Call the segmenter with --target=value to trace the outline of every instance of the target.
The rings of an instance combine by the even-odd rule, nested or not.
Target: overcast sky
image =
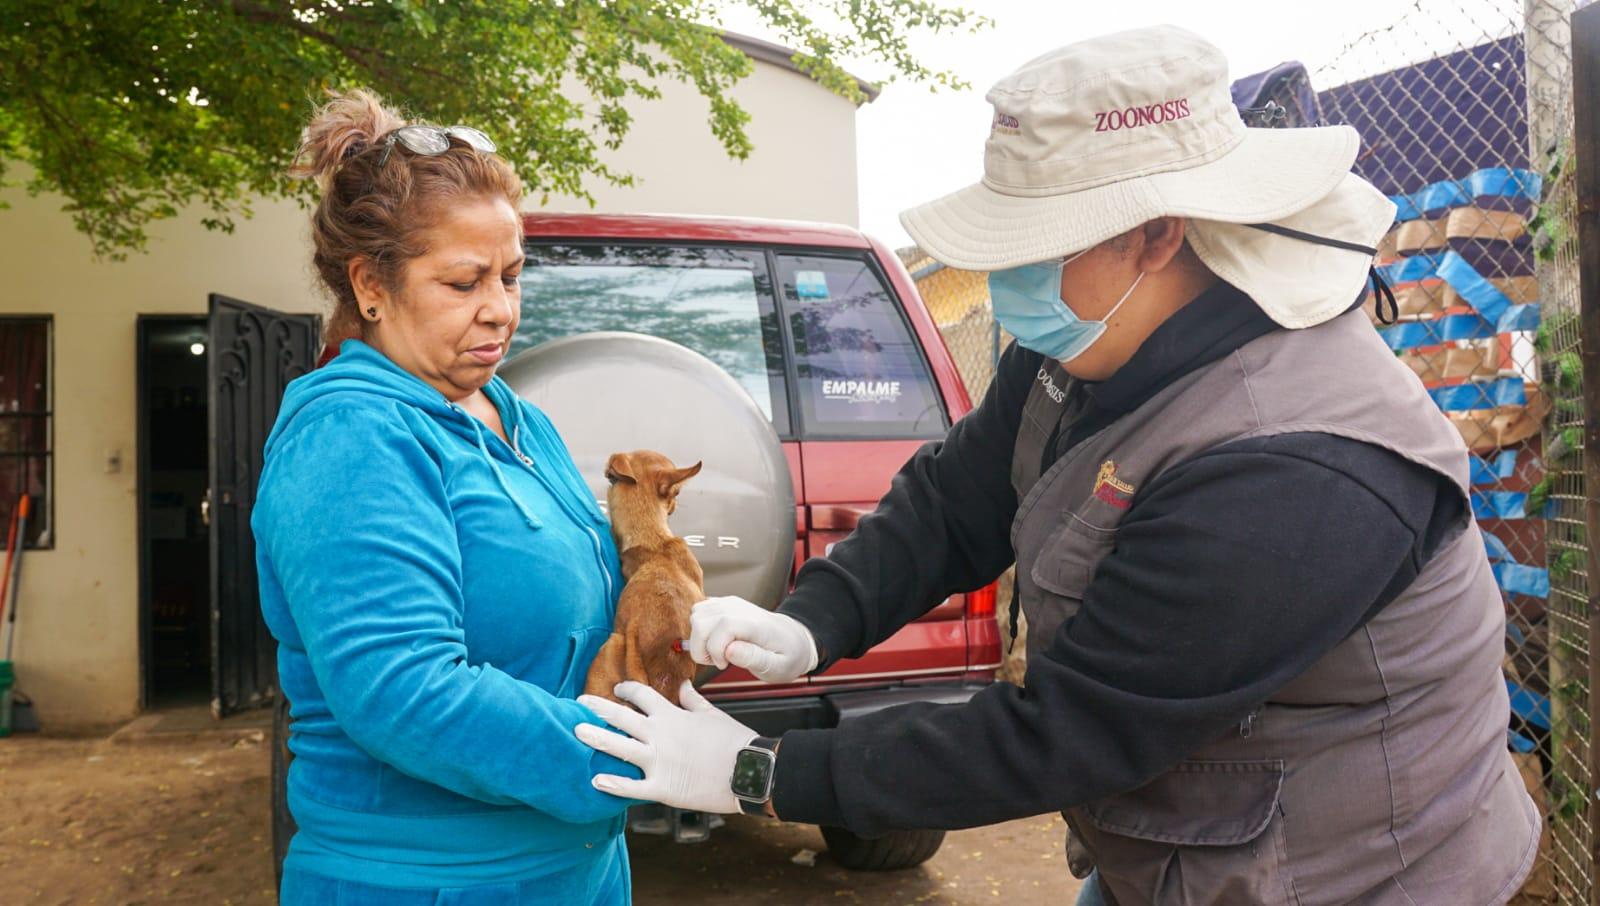
[[[1125,0],[1092,2],[1049,0],[945,0],[993,18],[994,26],[977,34],[919,39],[914,46],[925,64],[954,71],[973,85],[969,91],[932,93],[912,84],[893,84],[857,114],[861,228],[897,247],[910,243],[897,219],[898,211],[974,182],[981,176],[983,143],[988,132],[992,110],[982,97],[990,85],[1025,62],[1056,47],[1099,34],[1166,22],[1190,28],[1218,45],[1229,59],[1232,79],[1263,70],[1290,59],[1306,64],[1318,89],[1503,36],[1521,21],[1523,0]],[[728,14],[726,28],[780,42],[750,14]],[[871,80],[885,73],[868,61],[853,61],[851,70]]]

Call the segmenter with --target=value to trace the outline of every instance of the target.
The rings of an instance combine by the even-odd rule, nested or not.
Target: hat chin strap
[[[1270,223],[1250,223],[1241,225],[1251,228],[1320,245],[1363,253],[1370,257],[1377,255],[1376,248],[1317,235]]]
[[[1365,254],[1369,259],[1377,256],[1376,248],[1312,234],[1271,223],[1251,223],[1242,226],[1315,244]],[[1392,326],[1398,319],[1398,305],[1392,289],[1375,267],[1371,265],[1368,272],[1376,298],[1375,310],[1380,323]],[[1386,302],[1388,309],[1387,317],[1384,311]]]

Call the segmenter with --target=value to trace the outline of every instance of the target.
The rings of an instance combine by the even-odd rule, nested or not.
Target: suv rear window
[[[778,270],[795,349],[800,414],[806,438],[938,438],[944,435],[949,424],[927,364],[909,326],[874,268],[863,258],[779,254]]]
[[[584,245],[529,245],[522,275],[522,319],[508,351],[512,355],[554,338],[596,331],[630,331],[668,339],[703,355],[724,369],[748,392],[781,436],[790,434],[781,339],[764,255],[758,250],[710,247],[608,247]]]

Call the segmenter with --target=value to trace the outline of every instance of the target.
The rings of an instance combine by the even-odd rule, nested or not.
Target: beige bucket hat
[[[901,214],[901,222],[918,245],[935,260],[960,269],[990,271],[1053,259],[1092,246],[1158,217],[1173,216],[1235,224],[1270,223],[1305,210],[1340,187],[1354,161],[1360,141],[1348,126],[1278,129],[1247,129],[1232,102],[1226,61],[1219,49],[1195,34],[1174,26],[1155,26],[1108,35],[1069,45],[1033,60],[996,84],[986,96],[995,110],[980,183]],[[1367,244],[1376,237],[1369,235],[1347,240]]]

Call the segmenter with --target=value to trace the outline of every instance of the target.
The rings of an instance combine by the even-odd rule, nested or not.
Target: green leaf
[[[1562,441],[1570,451],[1577,452],[1581,451],[1583,447],[1584,436],[1584,432],[1582,428],[1578,426],[1572,426],[1563,429],[1560,435]]]
[[[1558,421],[1581,419],[1586,408],[1585,402],[1582,398],[1576,397],[1555,396],[1553,400],[1553,412],[1557,417]],[[1552,450],[1552,458],[1558,458],[1571,452],[1572,448],[1565,448],[1558,453]]]
[[[1529,490],[1527,498],[1526,511],[1530,516],[1541,513],[1551,493],[1551,480],[1548,475]]]
[[[1555,360],[1556,376],[1555,386],[1563,394],[1575,395],[1582,392],[1582,382],[1583,368],[1581,356],[1577,351],[1569,350],[1558,355]]]
[[[870,60],[888,71],[888,78],[939,87],[964,85],[954,73],[925,66],[913,50],[914,41],[931,35],[985,29],[989,20],[963,9],[920,0],[483,0],[386,0],[369,4],[270,0],[98,0],[10,0],[0,4],[0,176],[13,164],[26,164],[25,191],[64,196],[66,210],[98,255],[116,260],[145,247],[151,222],[197,208],[209,228],[228,230],[255,197],[311,199],[312,187],[285,174],[305,121],[326,90],[368,87],[419,121],[476,124],[493,136],[534,199],[558,193],[593,201],[586,185],[631,185],[632,175],[608,167],[601,154],[628,141],[636,107],[658,99],[665,84],[685,83],[707,100],[704,127],[732,159],[751,154],[750,117],[733,92],[755,67],[713,27],[728,5],[748,9],[797,50],[796,58],[820,85],[854,101],[863,95],[842,61]]]
[[[1554,554],[1549,560],[1548,567],[1550,579],[1554,582],[1565,581],[1582,563],[1582,557],[1577,550],[1563,549]]]
[[[1560,821],[1570,822],[1585,814],[1588,797],[1586,791],[1581,787],[1575,785],[1561,797],[1555,811]]]

